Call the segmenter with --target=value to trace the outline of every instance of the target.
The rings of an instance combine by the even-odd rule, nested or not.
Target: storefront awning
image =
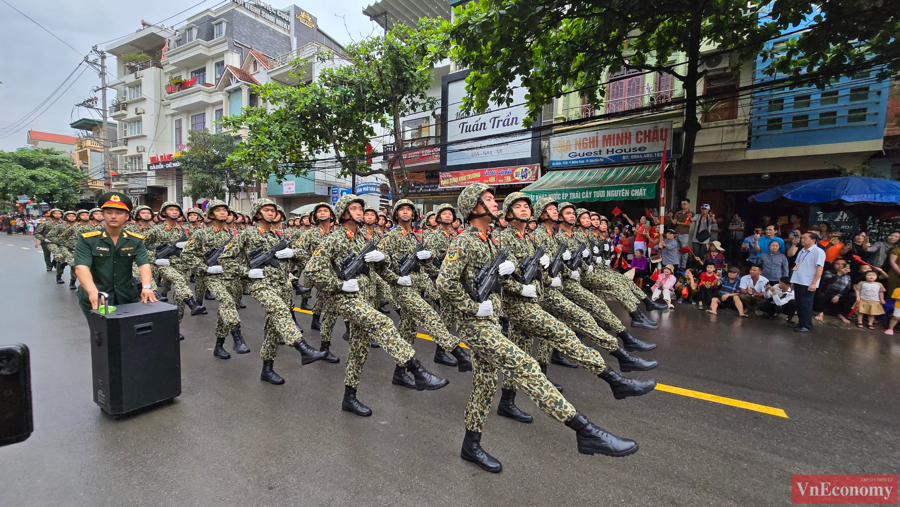
[[[657,198],[657,183],[660,177],[660,163],[649,165],[639,165],[584,169],[578,169],[549,172],[537,181],[522,190],[534,200],[549,196],[559,201],[573,202],[631,200]]]

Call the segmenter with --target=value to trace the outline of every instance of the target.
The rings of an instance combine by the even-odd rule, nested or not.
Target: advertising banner
[[[673,130],[671,121],[653,124],[632,126],[620,128],[599,130],[552,136],[550,140],[550,167],[555,168],[626,163],[637,163],[661,159],[665,150],[667,159],[671,159],[672,134]]]
[[[539,163],[530,165],[493,168],[446,172],[440,173],[440,188],[455,187],[464,187],[476,183],[481,183],[492,185],[524,184],[537,181],[539,176]]]

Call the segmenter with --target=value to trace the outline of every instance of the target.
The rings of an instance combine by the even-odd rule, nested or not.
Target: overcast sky
[[[51,94],[76,67],[93,45],[132,33],[141,27],[141,19],[157,23],[201,1],[147,3],[131,0],[39,0],[2,0],[0,4],[0,47],[4,48],[3,64],[0,71],[0,150],[8,151],[25,145],[28,129],[72,135],[71,122],[81,117],[90,117],[90,110],[74,108],[74,104],[91,96],[91,88],[99,85],[98,74],[89,68],[62,96],[57,95],[41,107],[38,112],[56,99],[54,104],[42,114],[16,126],[13,125],[27,115]],[[375,0],[330,0],[326,2],[294,2],[317,17],[320,29],[345,44],[371,33],[376,26],[361,11]],[[166,26],[179,25],[189,16],[218,4],[222,0],[207,0],[201,4],[165,22]],[[77,50],[71,49],[3,2],[11,4]],[[278,9],[291,4],[268,0]],[[84,64],[74,75],[81,74]]]

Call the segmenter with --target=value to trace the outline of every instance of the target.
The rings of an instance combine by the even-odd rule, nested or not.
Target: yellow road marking
[[[677,387],[664,384],[657,384],[656,390],[707,401],[722,404],[784,418],[789,418],[783,409],[772,407],[706,393]],[[429,335],[421,333],[417,333],[417,337],[425,340],[434,341]],[[294,310],[303,313],[312,314],[312,312],[298,308],[294,308]],[[461,347],[468,348],[466,345],[461,343]]]
[[[22,249],[26,250],[30,249],[27,247],[21,247]]]
[[[712,402],[722,404],[784,418],[789,418],[783,409],[747,402],[739,400],[681,388],[658,383],[656,389],[662,391]]]

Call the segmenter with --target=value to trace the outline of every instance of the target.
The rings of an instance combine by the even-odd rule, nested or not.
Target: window
[[[768,131],[778,131],[782,129],[782,118],[768,118],[766,128]]]
[[[819,114],[819,120],[818,122],[819,126],[827,126],[836,124],[837,112],[832,111],[830,112],[823,112]]]
[[[717,74],[706,77],[704,94],[714,101],[714,106],[709,112],[703,115],[702,122],[710,122],[736,119],[738,114],[738,100],[737,93],[738,81],[737,76],[730,72]]]
[[[182,143],[182,120],[177,118],[174,122],[174,130],[175,140],[174,138],[175,151],[180,151]]]
[[[225,34],[225,22],[219,22],[214,25],[214,38],[218,39],[219,38],[223,37]]]
[[[403,122],[403,138],[406,146],[423,146],[425,145],[430,134],[430,126],[429,117],[425,117],[409,120]]]
[[[258,72],[258,62],[255,60],[253,60],[252,63],[252,71],[253,73]]]
[[[224,109],[215,109],[215,134],[222,134],[222,123]]]
[[[192,71],[190,75],[192,79],[196,77],[197,81],[196,84],[201,86],[205,84],[206,72],[206,68],[202,66],[202,68]]]
[[[809,125],[809,115],[796,115],[792,117],[792,128],[794,129],[807,128]]]
[[[142,87],[140,83],[136,85],[126,87],[126,92],[127,100],[134,100],[142,97]]]
[[[183,38],[184,44],[186,44],[192,42],[196,37],[196,27],[190,27],[185,29],[184,36],[184,40]]]
[[[130,136],[138,135],[142,134],[142,120],[136,120],[138,121],[129,122],[127,123],[128,127],[128,131],[127,135]]]
[[[143,171],[143,155],[137,155],[135,156],[130,156],[125,159],[125,172]]]
[[[850,123],[865,122],[866,118],[867,110],[866,108],[857,108],[855,109],[850,109],[848,112],[847,122]]]
[[[205,130],[205,113],[199,113],[201,114],[191,115],[191,130]]]
[[[839,96],[839,91],[830,91],[824,92],[821,95],[820,105],[830,105],[837,104]]]
[[[674,76],[667,73],[657,73],[656,80],[656,101],[658,104],[671,102],[674,91]]]
[[[805,95],[799,95],[795,96],[793,103],[794,109],[802,109],[810,107],[810,103],[811,95],[807,94]]]
[[[851,102],[858,101],[864,101],[868,99],[869,93],[869,89],[868,85],[863,87],[855,87],[850,89],[849,97]]]
[[[214,64],[214,69],[215,77],[214,81],[217,83],[224,71],[225,65],[224,61],[219,61]]]
[[[768,112],[778,112],[783,111],[784,107],[784,98],[776,99],[769,100],[768,107]]]
[[[606,103],[606,113],[620,112],[638,108],[642,106],[642,97],[644,82],[644,77],[643,73],[637,70],[624,70],[609,76],[610,82],[608,86],[608,91]]]

